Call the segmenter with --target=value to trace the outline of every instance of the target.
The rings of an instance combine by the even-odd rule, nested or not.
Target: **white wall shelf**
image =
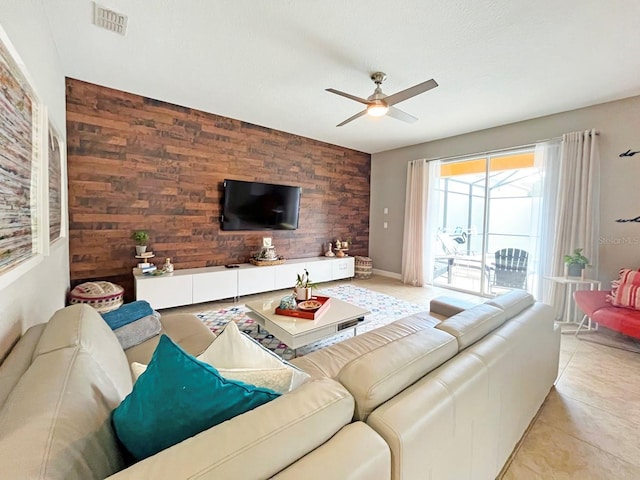
[[[134,274],[136,300],[147,300],[154,309],[162,309],[230,298],[236,299],[240,296],[290,288],[294,286],[297,274],[302,274],[306,268],[313,283],[320,283],[354,277],[355,271],[355,257],[315,257],[301,259],[291,259],[280,265],[258,266],[247,263],[231,269],[221,266],[179,270],[159,276],[151,276],[139,274]]]

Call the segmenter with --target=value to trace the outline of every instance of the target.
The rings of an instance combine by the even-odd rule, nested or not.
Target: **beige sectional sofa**
[[[293,361],[313,377],[300,387],[264,405],[207,430],[134,465],[128,465],[110,424],[110,413],[133,388],[129,366],[131,361],[148,362],[158,338],[124,352],[106,323],[90,308],[79,304],[59,311],[46,323],[28,330],[0,367],[0,477],[27,479],[157,478],[250,479],[266,478],[381,479],[393,478],[494,479],[544,399],[557,374],[559,339],[550,307],[535,303],[529,295],[515,292],[461,312],[441,322],[435,327],[418,314]],[[164,315],[162,320],[165,332],[190,353],[198,355],[214,337],[195,317],[188,315]]]
[[[493,479],[498,474],[552,387],[558,372],[560,336],[551,307],[534,301],[532,296],[522,291],[514,291],[465,310],[448,308],[460,312],[441,321],[435,328],[427,328],[420,313],[297,359],[293,363],[317,378],[334,378],[344,385],[355,399],[354,421],[364,421],[383,437],[392,450],[392,479],[445,479],[460,480]]]

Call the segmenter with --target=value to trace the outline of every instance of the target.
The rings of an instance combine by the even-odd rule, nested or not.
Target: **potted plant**
[[[301,301],[308,300],[312,297],[312,290],[316,285],[311,282],[309,276],[307,269],[305,269],[303,274],[297,274],[296,282],[294,289],[296,299]]]
[[[136,243],[136,255],[140,255],[146,252],[147,244],[149,237],[148,233],[143,230],[136,231],[132,234],[132,238]]]
[[[574,277],[581,277],[584,268],[589,265],[589,261],[582,253],[584,248],[576,248],[572,255],[564,255],[564,261],[567,266],[567,276]]]

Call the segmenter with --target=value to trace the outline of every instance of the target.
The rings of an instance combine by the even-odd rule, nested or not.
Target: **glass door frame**
[[[440,160],[442,165],[453,163],[461,163],[474,160],[485,160],[484,171],[483,208],[480,273],[480,286],[479,290],[472,290],[447,284],[436,284],[434,279],[434,285],[440,287],[471,294],[479,295],[483,297],[491,298],[497,295],[491,292],[490,279],[485,281],[484,274],[487,270],[488,265],[487,252],[489,238],[490,210],[490,196],[491,189],[489,180],[491,171],[491,163],[494,158],[525,154],[533,154],[535,150],[535,145],[527,145],[523,146],[464,156]],[[445,194],[445,199],[441,206],[438,215],[443,217],[446,223],[447,204],[448,198]],[[471,222],[472,204],[471,200],[473,188],[470,183],[469,203],[467,225]],[[469,252],[470,245],[467,246]]]

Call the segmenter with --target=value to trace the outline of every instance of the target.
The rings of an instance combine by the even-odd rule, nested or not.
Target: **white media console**
[[[301,274],[306,269],[312,282],[319,283],[354,277],[355,271],[355,257],[313,257],[309,258],[287,260],[284,264],[269,266],[256,266],[248,263],[242,264],[237,268],[227,268],[223,266],[176,270],[172,273],[156,276],[138,274],[134,275],[135,283],[136,300],[146,300],[155,310],[229,298],[236,298],[245,295],[289,288],[294,286],[297,274]]]

